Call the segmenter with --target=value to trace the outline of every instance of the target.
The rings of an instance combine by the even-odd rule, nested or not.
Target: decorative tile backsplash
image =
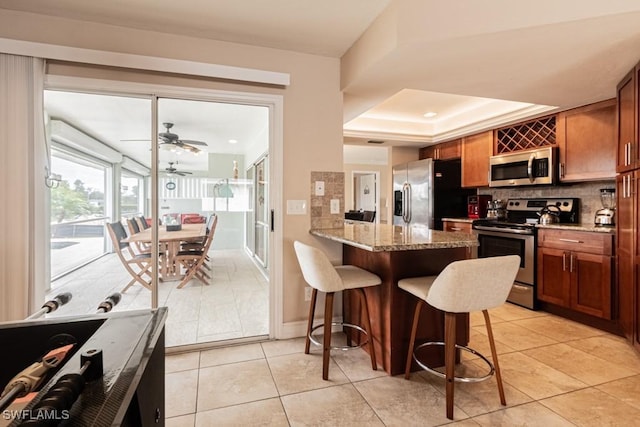
[[[323,172],[311,171],[310,194],[310,205],[311,229],[341,228],[344,224],[345,182],[345,176],[344,172]],[[316,181],[324,182],[324,195],[320,196],[316,196]],[[331,200],[338,200],[339,206],[338,213],[331,214]]]
[[[499,199],[506,200],[510,198],[541,198],[548,197],[561,198],[563,197],[580,199],[580,222],[584,224],[593,224],[595,212],[602,207],[600,199],[600,189],[605,188],[615,188],[615,180],[608,181],[599,181],[595,182],[579,183],[568,185],[560,185],[545,187],[540,186],[511,188],[483,188],[478,191],[479,194],[492,196],[494,200]]]

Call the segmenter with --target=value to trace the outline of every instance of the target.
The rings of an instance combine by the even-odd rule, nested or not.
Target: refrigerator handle
[[[406,187],[407,183],[405,182],[402,187],[402,216],[403,222],[406,222]]]
[[[411,204],[411,198],[414,196],[410,193],[413,189],[412,187],[411,189],[411,184],[407,184],[407,224],[411,222],[411,218],[413,215],[413,207]]]
[[[402,217],[404,222],[408,224],[408,187],[409,185],[406,181],[403,185],[402,190]]]

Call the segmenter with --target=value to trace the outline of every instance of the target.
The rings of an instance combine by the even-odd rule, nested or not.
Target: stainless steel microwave
[[[545,147],[536,149],[512,153],[498,155],[490,157],[490,172],[489,187],[495,187],[523,186],[538,185],[547,185],[555,183],[557,174],[557,155],[555,147]]]

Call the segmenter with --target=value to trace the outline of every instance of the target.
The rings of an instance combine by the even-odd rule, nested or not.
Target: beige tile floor
[[[160,282],[159,287],[159,305],[170,307],[166,327],[166,346],[170,347],[268,335],[269,331],[269,284],[259,269],[251,260],[244,250],[210,250],[211,284],[206,286],[194,278],[183,289],[177,289],[178,281]],[[131,278],[115,254],[109,254],[53,282],[52,289],[47,296],[47,300],[62,292],[70,292],[74,295],[69,303],[47,317],[54,317],[93,313],[104,298],[122,289]],[[151,303],[151,291],[136,284],[123,293],[120,302],[113,311],[133,310],[149,308]]]
[[[445,417],[444,382],[424,372],[413,373],[409,382],[401,376],[389,377],[382,371],[371,371],[367,353],[359,349],[347,352],[336,351],[332,355],[328,382],[321,379],[321,351],[316,347],[309,356],[303,353],[304,339],[262,342],[166,356],[166,426],[224,426],[231,425],[298,426],[302,425],[427,426],[452,423]],[[505,385],[507,407],[500,406],[495,379],[475,384],[456,384],[454,426],[621,426],[640,425],[640,358],[622,338],[542,312],[534,312],[509,304],[490,311]],[[471,315],[471,346],[486,354],[490,354],[481,313]],[[465,357],[460,370],[467,372],[479,372],[482,367],[478,358]]]

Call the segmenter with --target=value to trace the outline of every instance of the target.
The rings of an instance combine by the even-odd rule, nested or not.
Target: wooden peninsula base
[[[398,287],[398,280],[410,277],[439,274],[445,266],[454,261],[470,258],[477,243],[475,236],[464,233],[454,233],[423,229],[411,229],[390,225],[345,224],[343,229],[311,230],[311,234],[343,243],[343,263],[358,266],[378,275],[383,283],[379,286],[365,288],[371,322],[374,345],[378,362],[389,375],[396,375],[404,372],[416,298]],[[444,341],[444,313],[426,305],[421,313],[416,342]],[[357,298],[349,298],[349,292],[344,293],[344,321],[362,325],[362,308]],[[444,366],[444,350],[438,346],[428,346],[420,355],[421,360],[431,366]],[[469,314],[460,314],[456,322],[457,343],[465,345],[469,342]],[[357,332],[352,332],[350,338],[358,344],[364,338]],[[413,369],[417,369],[415,362]]]
[[[378,275],[382,280],[381,286],[365,288],[373,333],[374,346],[378,363],[382,363],[383,370],[392,375],[404,373],[414,311],[417,298],[397,287],[398,280],[409,277],[438,274],[449,262],[467,258],[468,249],[464,248],[413,250],[408,251],[372,252],[344,244],[343,251],[343,263],[359,266]],[[420,323],[417,333],[416,342],[435,341],[444,341],[444,313],[425,304],[420,316]],[[360,305],[357,298],[350,298],[346,292],[344,303],[344,316],[348,323],[362,324]],[[425,348],[420,355],[421,360],[431,366],[444,366],[444,351],[439,347]],[[465,345],[469,342],[469,323],[468,314],[460,314],[457,320],[457,343]],[[414,360],[412,370],[418,369]],[[355,341],[359,342],[360,337],[354,337]]]

